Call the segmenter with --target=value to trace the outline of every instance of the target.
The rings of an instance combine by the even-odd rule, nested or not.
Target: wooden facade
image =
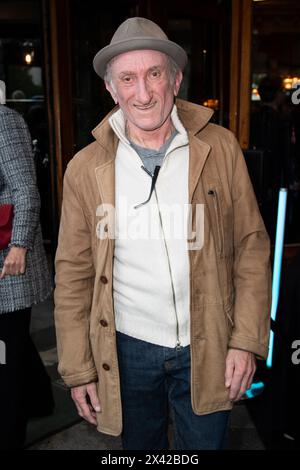
[[[181,0],[120,0],[114,12],[109,5],[91,0],[26,0],[22,2],[4,1],[0,2],[0,14],[1,32],[5,31],[8,24],[14,22],[16,26],[14,31],[21,37],[34,30],[36,35],[40,34],[43,50],[43,57],[39,64],[43,71],[44,92],[47,120],[49,147],[49,178],[51,189],[51,211],[53,223],[53,233],[57,234],[62,199],[63,177],[67,164],[76,152],[91,140],[90,131],[110,109],[113,104],[102,82],[92,69],[92,58],[98,50],[108,44],[117,26],[129,16],[144,16],[158,23],[166,32],[170,39],[179,43],[187,50],[189,61],[182,87],[182,97],[199,104],[215,107],[214,122],[229,128],[234,132],[243,150],[251,148],[250,126],[252,109],[251,96],[253,81],[254,19],[258,11],[260,36],[267,37],[271,34],[276,12],[276,33],[296,35],[300,28],[300,4],[295,0],[272,0],[258,2],[251,0],[204,0],[199,1],[185,0],[184,7]],[[283,57],[285,48],[279,37],[278,46]],[[290,57],[296,57],[296,52],[292,52]]]

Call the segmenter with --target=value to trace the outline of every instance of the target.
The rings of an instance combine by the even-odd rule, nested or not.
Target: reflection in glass
[[[254,3],[253,18],[252,73],[250,131],[250,150],[254,153],[252,158],[261,158],[262,162],[260,178],[260,208],[273,244],[275,239],[277,202],[279,187],[288,187],[288,200],[286,224],[286,243],[300,242],[300,133],[300,108],[293,103],[292,94],[300,83],[300,32],[298,26],[300,22],[300,11],[298,2],[287,0],[284,4],[284,8],[279,3],[271,6],[266,2]],[[260,157],[255,156],[255,151]]]

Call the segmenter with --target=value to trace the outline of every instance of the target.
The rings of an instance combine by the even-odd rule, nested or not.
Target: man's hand
[[[0,275],[0,279],[2,279],[8,275],[17,275],[24,274],[26,269],[26,258],[27,248],[12,246],[9,251],[5,259],[3,267]]]
[[[225,382],[225,386],[230,389],[229,399],[233,401],[237,401],[241,399],[247,389],[251,386],[254,374],[256,370],[256,360],[254,354],[251,352],[235,349],[229,349],[226,360]]]
[[[87,421],[92,424],[96,426],[97,425],[96,412],[100,412],[101,408],[97,393],[96,383],[92,383],[85,385],[72,388],[71,393],[72,398],[76,406],[79,415]],[[88,396],[90,403],[87,400],[87,396]]]

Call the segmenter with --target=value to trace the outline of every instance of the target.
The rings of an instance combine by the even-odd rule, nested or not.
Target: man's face
[[[161,127],[164,123],[170,114],[173,106],[173,101],[179,89],[182,78],[182,72],[178,73],[172,85],[167,57],[161,52],[149,50],[137,51],[132,51],[121,54],[114,59],[111,66],[112,85],[106,82],[106,87],[110,93],[115,102],[119,104],[130,126],[134,126],[136,131],[152,131]]]

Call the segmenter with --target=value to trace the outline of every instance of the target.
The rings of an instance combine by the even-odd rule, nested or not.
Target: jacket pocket
[[[207,192],[212,210],[214,217],[212,222],[213,226],[212,228],[215,235],[217,246],[219,256],[223,256],[224,250],[224,236],[222,218],[220,199],[218,191],[216,187],[211,187],[213,188],[209,188]]]

